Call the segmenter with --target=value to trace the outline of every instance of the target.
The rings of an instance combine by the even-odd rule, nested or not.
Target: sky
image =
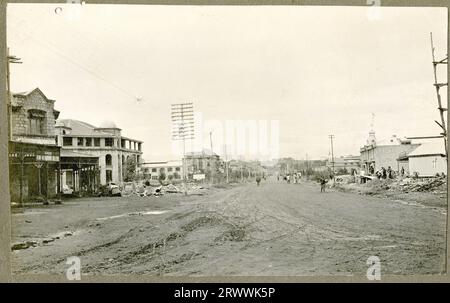
[[[333,147],[335,156],[359,154],[359,148],[365,143],[372,125],[379,140],[392,136],[415,136],[438,135],[440,130],[433,120],[439,120],[431,59],[430,31],[433,35],[437,59],[443,59],[447,53],[447,8],[377,8],[355,7],[288,6],[210,6],[17,4],[7,4],[7,41],[11,54],[21,58],[24,63],[11,65],[11,88],[14,93],[39,87],[49,99],[53,99],[62,119],[71,118],[98,125],[105,121],[114,121],[125,136],[144,141],[143,158],[147,161],[176,160],[180,145],[174,145],[171,136],[171,104],[193,102],[196,119],[196,142],[187,145],[188,150],[210,148],[212,139],[214,151],[222,155],[227,150],[227,157],[285,157],[319,159],[330,155],[330,134],[334,134]],[[226,120],[257,127],[257,133],[248,132],[247,138],[240,141],[226,132]],[[440,82],[447,82],[447,67],[442,65],[438,75]],[[251,144],[263,147],[269,145],[270,152],[251,152]],[[443,100],[447,100],[447,90],[443,89]],[[247,148],[238,149],[244,140]]]

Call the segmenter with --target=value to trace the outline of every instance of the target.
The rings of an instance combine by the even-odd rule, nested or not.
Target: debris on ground
[[[177,193],[181,191],[175,186],[176,185],[170,184],[164,187],[164,192],[169,193]]]
[[[30,247],[34,247],[37,246],[37,242],[35,241],[28,241],[24,242],[16,243],[11,246],[11,250],[21,250],[26,249]]]

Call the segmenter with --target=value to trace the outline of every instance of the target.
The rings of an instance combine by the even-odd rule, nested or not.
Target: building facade
[[[345,156],[334,158],[332,162],[332,158],[327,160],[326,165],[329,170],[333,170],[333,166],[334,168],[335,173],[345,173],[352,174],[356,171],[358,173],[360,172],[361,166],[361,157],[359,156],[348,155],[350,156]]]
[[[12,202],[21,203],[32,200],[41,200],[48,201],[48,199],[57,198],[60,186],[59,181],[59,173],[60,149],[56,143],[55,120],[59,117],[59,112],[53,108],[55,101],[47,98],[38,87],[28,92],[18,93],[12,94],[10,105],[10,137],[9,146],[10,190]]]
[[[173,181],[179,181],[183,179],[183,169],[182,160],[171,160],[173,161],[153,162],[146,162],[142,163],[142,169],[143,175],[145,180],[150,180]]]
[[[447,161],[446,157],[444,144],[443,140],[432,142],[427,142],[422,144],[407,155],[408,161],[408,167],[409,165],[408,173],[411,175],[416,175],[420,177],[430,177],[434,176],[438,174],[441,175],[442,173],[447,174]]]
[[[186,178],[191,180],[196,175],[205,175],[205,178],[208,179],[214,178],[214,175],[218,175],[222,166],[222,163],[219,156],[213,152],[205,148],[202,152],[193,152],[187,153],[184,159],[185,163],[186,171]]]
[[[386,168],[390,167],[397,172],[401,170],[398,159],[403,155],[411,152],[421,144],[413,144],[411,140],[405,138],[401,138],[394,135],[389,139],[378,141],[375,140],[375,134],[371,131],[367,144],[360,148],[361,166],[361,170],[363,174],[372,175],[383,167]]]
[[[121,131],[113,122],[104,122],[98,127],[92,125],[82,121],[68,119],[58,121],[56,125],[58,139],[57,141],[63,155],[88,158],[97,158],[98,162],[97,167],[92,168],[98,170],[99,177],[97,183],[104,185],[113,182],[120,185],[127,180],[128,165],[134,165],[133,170],[139,173],[142,160],[142,141],[137,140],[122,136]],[[69,169],[63,172],[65,176],[73,174],[73,170]]]

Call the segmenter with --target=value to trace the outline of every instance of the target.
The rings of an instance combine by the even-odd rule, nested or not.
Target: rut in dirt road
[[[113,219],[102,221],[102,225],[88,237],[81,235],[75,238],[84,249],[80,250],[75,247],[72,252],[79,252],[83,259],[83,273],[88,274],[122,274],[175,275],[329,275],[344,274],[365,275],[367,268],[366,261],[371,256],[378,256],[381,260],[384,274],[441,273],[443,269],[445,246],[445,215],[431,209],[402,204],[389,200],[333,191],[321,193],[319,187],[312,183],[292,184],[263,182],[260,186],[253,184],[228,188],[199,197],[172,196],[177,201],[167,213],[151,216],[123,216],[113,215]],[[108,236],[100,242],[94,242],[100,235]],[[49,258],[44,258],[44,263],[50,265]],[[51,252],[52,246],[47,246],[45,251]],[[145,203],[145,208],[136,211],[149,210]],[[122,203],[133,203],[123,199]],[[33,271],[38,268],[33,264]]]

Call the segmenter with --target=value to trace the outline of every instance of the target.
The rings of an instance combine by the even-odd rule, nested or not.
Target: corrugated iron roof
[[[443,139],[439,139],[441,140],[435,140],[428,142],[423,143],[418,147],[408,154],[408,158],[409,157],[432,155],[441,155],[445,156],[445,148]]]

